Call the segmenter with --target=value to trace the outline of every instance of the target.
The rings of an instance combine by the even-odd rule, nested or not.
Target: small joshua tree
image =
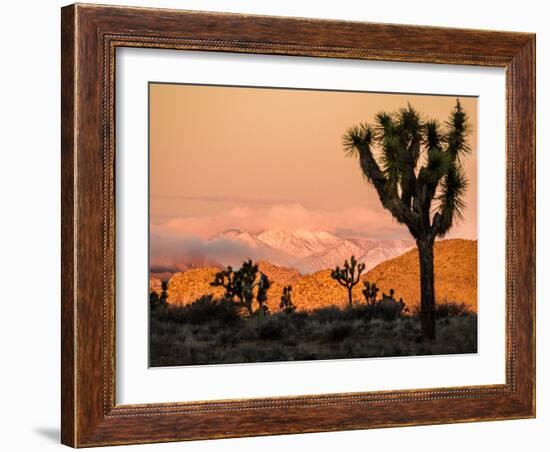
[[[267,292],[271,286],[271,282],[265,274],[261,272],[260,277],[258,282],[258,286],[256,298],[259,306],[257,312],[261,315],[268,314],[269,310],[268,306],[265,304],[267,300]]]
[[[376,302],[377,295],[379,291],[379,289],[376,285],[376,283],[371,283],[368,281],[363,281],[364,285],[364,290],[363,288],[362,292],[368,305],[374,305]]]
[[[159,296],[157,292],[155,291],[151,291],[149,296],[149,300],[151,309],[152,309],[156,308],[159,304]]]
[[[210,284],[210,286],[215,287],[223,287],[225,290],[224,298],[233,301],[236,294],[235,292],[234,275],[233,268],[229,265],[227,268],[216,273],[214,280]]]
[[[280,307],[282,311],[288,314],[292,313],[296,310],[296,306],[292,303],[292,286],[290,285],[283,288],[283,291],[281,296]]]
[[[167,295],[168,285],[168,281],[162,281],[161,284],[161,293],[159,297],[159,303],[160,305],[164,305],[167,303],[168,293]]]
[[[151,291],[149,298],[151,308],[155,308],[166,304],[168,296],[167,292],[168,286],[168,281],[162,281],[161,286],[161,291],[160,295],[155,291]]]
[[[265,274],[260,272],[260,276],[258,278],[258,265],[249,260],[244,262],[239,270],[233,270],[230,266],[216,273],[214,280],[209,284],[214,287],[223,287],[225,290],[224,298],[233,301],[239,307],[245,308],[250,316],[254,315],[255,311],[253,305],[255,298],[259,306],[257,312],[263,314],[268,312],[268,307],[264,304],[267,300],[267,292],[271,286],[271,282]]]
[[[409,312],[402,298],[399,298],[398,302],[394,297],[396,291],[392,288],[389,292],[389,296],[383,292],[382,299],[376,304],[385,320],[394,320],[401,317],[404,312]]]
[[[346,260],[343,268],[338,267],[331,271],[331,278],[337,281],[342,286],[346,288],[348,292],[348,297],[349,305],[352,306],[352,291],[354,286],[358,284],[361,274],[365,268],[365,263],[358,263],[352,254],[350,261]]]
[[[234,272],[234,282],[236,294],[239,301],[237,302],[238,306],[246,308],[250,316],[254,313],[253,305],[254,297],[254,287],[258,284],[255,282],[258,271],[258,266],[254,264],[249,260],[244,262],[239,270]]]

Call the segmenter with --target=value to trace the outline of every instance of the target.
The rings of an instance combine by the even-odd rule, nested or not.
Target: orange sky
[[[195,235],[204,239],[223,230],[236,227],[254,233],[268,228],[324,230],[343,236],[359,235],[371,238],[409,238],[406,228],[395,223],[390,214],[382,208],[375,191],[362,177],[357,160],[345,157],[341,137],[349,126],[366,121],[371,122],[378,111],[393,111],[410,103],[428,117],[445,121],[455,103],[457,97],[344,92],[158,84],[150,84],[150,196],[151,228],[154,235],[171,234]],[[467,205],[463,222],[452,229],[449,237],[477,238],[477,98],[459,98],[472,124],[471,146],[474,152],[465,160],[466,173],[470,183],[466,198]]]

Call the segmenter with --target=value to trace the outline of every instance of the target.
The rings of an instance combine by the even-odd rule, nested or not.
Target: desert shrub
[[[275,346],[266,350],[265,351],[263,360],[267,361],[284,361],[293,360],[293,356],[286,348],[279,346]]]
[[[189,351],[191,347],[195,346],[196,342],[193,338],[191,333],[186,326],[178,326],[177,334],[171,335],[164,335],[162,331],[152,331],[150,338],[149,354],[151,366],[159,366],[172,365],[179,362],[187,364],[192,363]]]
[[[190,364],[207,364],[214,363],[219,361],[219,357],[215,348],[208,344],[194,344],[190,346],[189,345],[188,349],[191,361]]]
[[[281,342],[284,346],[293,347],[294,347],[300,344],[295,336],[290,336],[288,337],[284,337]]]
[[[216,337],[216,341],[218,345],[227,346],[235,346],[238,340],[237,335],[232,331],[223,329]]]
[[[384,298],[372,304],[357,304],[340,309],[336,306],[323,307],[311,312],[311,318],[321,323],[331,323],[341,321],[367,320],[368,321],[378,319],[389,321],[394,321],[402,317],[404,310],[404,303],[390,298]]]
[[[332,342],[338,342],[342,341],[351,335],[353,331],[353,327],[348,323],[338,323],[329,328],[328,333],[326,337],[327,341]]]
[[[374,314],[375,318],[380,318],[386,321],[392,321],[396,320],[401,317],[404,307],[404,303],[396,301],[392,298],[384,298],[375,305]]]
[[[299,346],[296,348],[294,360],[315,360],[319,358],[322,354],[320,350],[315,348],[302,346]]]
[[[215,321],[221,324],[234,324],[240,320],[240,316],[237,308],[234,303],[228,300],[224,299],[219,300],[213,299],[211,295],[206,295],[186,307],[186,315],[188,323],[199,324]]]
[[[339,315],[335,317],[334,321],[345,321],[364,320],[366,313],[368,310],[368,306],[360,304],[355,304],[351,306],[346,306],[345,308],[341,309]]]
[[[390,321],[378,299],[373,307],[363,303],[343,308],[331,307],[309,312],[277,312],[267,316],[229,316],[237,321],[223,324],[224,302],[210,297],[204,297],[191,305],[176,307],[170,305],[160,306],[150,313],[150,366],[308,360],[348,358],[425,355],[438,354],[471,353],[477,351],[477,317],[475,313],[461,314],[464,310],[451,306],[445,316],[438,318],[436,341],[430,342],[422,339],[419,317],[410,314]],[[234,304],[229,307],[229,312],[241,311]]]
[[[180,329],[181,329],[181,325],[173,322],[167,322],[161,321],[155,317],[151,317],[150,324],[150,332],[162,336],[174,336],[178,334]]]
[[[257,340],[258,338],[257,323],[252,322],[248,320],[247,322],[243,322],[239,328],[235,329],[235,334],[237,338],[237,342],[252,341]]]
[[[438,327],[438,333],[432,353],[444,353],[448,354],[455,353],[475,353],[477,350],[477,315],[473,315],[452,317],[438,320],[437,329]],[[448,323],[444,324],[445,319]]]
[[[362,304],[356,304],[343,310],[342,314],[342,318],[348,321],[361,320],[365,320],[365,319],[369,320],[374,317],[372,315],[372,310],[371,306]]]
[[[294,329],[299,330],[303,330],[308,321],[310,315],[306,312],[297,312],[295,311],[290,314],[287,314],[286,316],[289,322],[289,323],[293,325]]]
[[[330,327],[331,323],[322,323],[310,316],[307,321],[301,327],[296,329],[299,331],[299,336],[315,341],[315,340],[322,339],[325,335],[326,328]]]
[[[153,315],[159,319],[166,322],[185,323],[196,325],[201,325],[210,322],[216,322],[223,325],[231,325],[240,321],[240,317],[237,306],[232,302],[224,299],[219,300],[213,299],[212,295],[207,295],[186,306],[166,306],[161,309],[157,308]]]
[[[409,317],[407,318],[402,317],[396,324],[396,334],[404,340],[411,341],[415,341],[420,334],[420,324],[418,319]]]
[[[405,306],[402,301],[397,301],[392,298],[385,297],[380,300],[373,303],[354,307],[355,315],[356,318],[362,318],[365,320],[370,320],[379,319],[387,321],[394,321],[400,319],[403,314]]]
[[[448,318],[457,317],[464,317],[472,315],[474,313],[472,308],[463,303],[449,302],[445,302],[440,304],[436,304],[436,309],[435,311],[436,319]]]
[[[284,322],[277,318],[271,318],[263,322],[259,323],[257,330],[259,338],[266,340],[274,340],[279,339],[283,337],[285,332],[285,326]]]
[[[211,332],[209,328],[207,328],[199,326],[198,328],[194,328],[193,331],[193,336],[196,340],[204,342],[207,342],[212,340],[216,337],[215,333]]]
[[[321,323],[329,323],[341,320],[343,320],[345,316],[345,312],[336,306],[329,306],[321,308],[316,310],[311,313],[311,317]]]
[[[150,311],[150,317],[152,321],[157,321],[167,323],[172,323],[181,324],[186,323],[184,319],[185,313],[185,307],[181,306],[165,305],[163,306],[158,306],[154,309]]]
[[[265,357],[264,353],[262,349],[256,346],[250,345],[240,345],[236,351],[236,355],[233,359],[237,362],[258,362],[265,361]]]

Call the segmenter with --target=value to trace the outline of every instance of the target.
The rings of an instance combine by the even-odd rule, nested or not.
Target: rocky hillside
[[[216,297],[222,296],[224,292],[223,288],[210,286],[210,282],[214,280],[214,276],[219,270],[219,268],[213,267],[207,267],[205,268],[193,268],[173,275],[168,282],[168,302],[172,304],[181,305],[190,303],[207,294],[212,294]]]
[[[436,242],[435,248],[435,276],[436,296],[439,301],[447,301],[464,302],[475,309],[477,305],[477,241],[452,239]],[[293,285],[293,301],[299,310],[309,310],[331,305],[345,306],[347,302],[347,291],[330,277],[330,269],[303,276],[296,270],[261,261],[259,264],[260,270],[266,274],[272,282],[267,303],[272,312],[277,311],[283,287],[287,285]],[[384,261],[366,273],[362,279],[377,283],[382,292],[388,293],[391,288],[395,289],[397,298],[402,297],[409,308],[413,308],[419,304],[419,267],[417,250],[413,249],[395,258]],[[219,268],[215,267],[190,269],[173,275],[168,283],[168,302],[175,304],[187,304],[206,294],[221,296],[224,289],[211,287],[210,284]],[[353,293],[355,302],[363,302],[361,282],[355,288]],[[150,286],[158,289],[160,281],[152,279]]]
[[[437,301],[447,301],[462,302],[476,309],[477,305],[477,241],[458,239],[452,239],[436,242],[434,250],[435,288]],[[368,272],[365,277],[370,281],[375,281],[382,291],[388,292],[390,288],[394,288],[398,297],[403,297],[408,306],[415,306],[419,304],[420,295],[418,251],[414,249],[398,257],[385,261]]]
[[[168,302],[178,305],[187,304],[206,294],[212,294],[216,297],[222,296],[224,292],[223,288],[210,286],[210,282],[214,280],[214,276],[219,270],[219,268],[213,267],[192,269],[173,275],[170,279],[168,285]],[[280,297],[284,286],[289,285],[295,287],[301,277],[300,273],[295,270],[276,266],[268,262],[261,261],[258,263],[260,271],[266,274],[272,283],[272,285],[269,291],[268,305],[271,311],[277,311],[279,308]]]

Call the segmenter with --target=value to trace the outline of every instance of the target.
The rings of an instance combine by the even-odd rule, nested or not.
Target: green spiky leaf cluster
[[[381,112],[376,115],[374,124],[363,123],[349,128],[343,138],[344,150],[348,156],[358,158],[363,175],[376,189],[382,204],[398,222],[406,225],[413,236],[418,240],[434,240],[436,236],[443,237],[461,217],[465,206],[464,198],[468,185],[462,163],[463,157],[471,152],[467,139],[471,129],[467,117],[458,99],[448,119],[442,126],[437,120],[424,120],[419,112],[409,104],[404,108],[392,113]]]

